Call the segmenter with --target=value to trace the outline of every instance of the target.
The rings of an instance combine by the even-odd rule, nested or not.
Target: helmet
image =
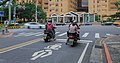
[[[52,20],[48,20],[48,22],[52,22]]]

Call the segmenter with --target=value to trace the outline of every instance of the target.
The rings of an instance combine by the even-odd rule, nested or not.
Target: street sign
[[[4,16],[4,11],[0,11],[0,16]]]

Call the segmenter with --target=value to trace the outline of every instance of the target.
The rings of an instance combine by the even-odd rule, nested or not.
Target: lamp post
[[[37,23],[37,10],[38,0],[36,0],[36,11],[35,12],[36,16],[35,17]]]

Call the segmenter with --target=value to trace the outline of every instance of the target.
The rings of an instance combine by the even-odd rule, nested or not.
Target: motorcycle
[[[77,44],[77,39],[78,41],[76,33],[68,33],[68,38],[66,44],[67,45],[69,45],[73,47],[74,46]]]
[[[54,40],[55,40],[55,36],[53,34],[54,32],[50,30],[44,30],[45,38],[44,36],[44,41],[47,42]],[[55,27],[54,26],[54,28],[55,28]]]

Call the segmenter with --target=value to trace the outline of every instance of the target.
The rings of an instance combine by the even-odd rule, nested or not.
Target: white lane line
[[[23,36],[30,36],[40,34],[42,33],[40,32],[36,33],[33,33],[25,35]]]
[[[87,37],[89,33],[85,33],[82,37]]]
[[[61,32],[59,32],[54,33],[57,34]]]
[[[83,52],[82,53],[82,54],[79,59],[77,63],[82,63],[82,61],[85,55],[87,49],[89,45],[89,43],[87,43],[86,47],[85,47]]]
[[[34,35],[36,36],[40,36],[45,34],[43,33],[42,34]]]
[[[94,41],[88,40],[79,40],[76,42],[81,43],[92,43]],[[66,43],[67,39],[56,39],[56,42]]]
[[[42,34],[34,35],[36,36],[40,36],[45,34],[43,33]],[[54,33],[57,34],[61,32],[59,32]]]
[[[68,33],[66,32],[64,33],[63,33],[57,36],[62,36]]]
[[[105,34],[109,36],[111,34]]]
[[[95,38],[100,38],[99,33],[96,33],[95,36]]]

